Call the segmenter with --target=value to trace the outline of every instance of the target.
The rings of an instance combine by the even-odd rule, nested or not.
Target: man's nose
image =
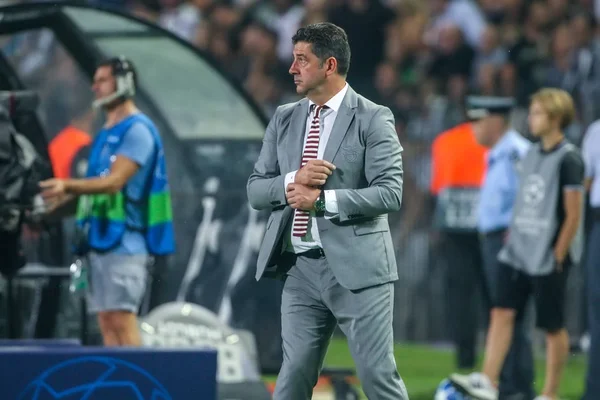
[[[298,70],[295,62],[293,62],[290,67],[289,70],[289,74],[294,75],[298,74]]]

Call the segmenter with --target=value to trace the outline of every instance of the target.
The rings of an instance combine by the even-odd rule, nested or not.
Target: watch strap
[[[325,211],[325,195],[323,189],[315,203],[315,209],[317,212],[321,212],[321,213]]]

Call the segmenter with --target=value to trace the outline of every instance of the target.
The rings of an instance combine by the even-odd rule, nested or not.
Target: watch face
[[[316,201],[315,205],[315,209],[320,212],[323,211],[324,211],[325,207],[324,201],[320,199]]]

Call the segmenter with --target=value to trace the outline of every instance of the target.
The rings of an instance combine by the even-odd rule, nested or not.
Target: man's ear
[[[329,57],[325,62],[325,66],[327,75],[331,75],[336,73],[338,65],[337,60],[333,57]]]

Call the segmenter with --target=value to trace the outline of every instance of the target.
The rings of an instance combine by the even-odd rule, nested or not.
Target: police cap
[[[480,119],[492,115],[502,115],[506,116],[510,114],[511,110],[515,107],[516,103],[514,99],[510,97],[480,96],[469,96],[466,100],[466,105],[467,115],[469,119],[474,120]]]

